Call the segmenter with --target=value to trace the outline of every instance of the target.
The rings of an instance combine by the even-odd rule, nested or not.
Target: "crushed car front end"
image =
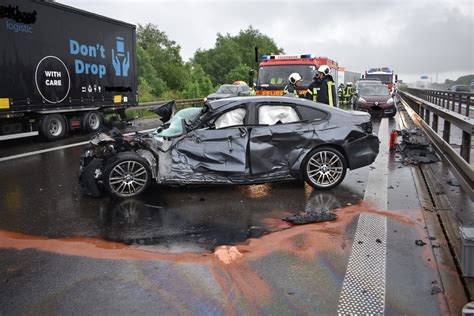
[[[157,155],[152,151],[161,144],[155,144],[156,140],[145,134],[136,133],[135,135],[125,136],[116,131],[112,131],[110,136],[104,133],[97,134],[92,137],[86,149],[81,156],[80,161],[80,172],[79,181],[85,193],[90,196],[97,197],[101,196],[104,190],[123,191],[119,195],[126,197],[131,194],[132,188],[136,190],[144,190],[151,180],[156,177]],[[109,179],[111,174],[115,176]],[[125,161],[120,164],[121,160]]]

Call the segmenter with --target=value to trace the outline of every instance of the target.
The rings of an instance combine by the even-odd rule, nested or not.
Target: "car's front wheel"
[[[306,158],[303,167],[303,175],[307,183],[316,189],[330,189],[335,187],[343,181],[347,170],[347,163],[345,158],[340,151],[331,147],[320,147],[311,151]]]
[[[151,181],[152,175],[150,167],[144,158],[133,152],[123,152],[116,155],[113,159],[107,166],[104,171],[103,178],[104,185],[108,192],[115,196],[123,198],[136,196],[145,191]]]

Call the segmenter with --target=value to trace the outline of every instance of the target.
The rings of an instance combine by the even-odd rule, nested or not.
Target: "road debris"
[[[421,240],[416,240],[415,243],[417,246],[423,246],[427,244],[423,241]]]
[[[440,160],[431,146],[430,141],[426,137],[421,130],[416,128],[416,129],[401,130],[400,133],[402,137],[402,141],[397,147],[397,152],[401,153],[403,157],[403,164],[412,164],[416,165],[426,163],[437,162]]]
[[[321,212],[308,212],[295,215],[291,215],[283,219],[284,220],[293,224],[297,224],[298,225],[318,222],[322,222],[335,220],[338,216],[336,214],[329,212],[323,211]]]
[[[243,256],[235,246],[220,246],[215,249],[214,254],[217,258],[225,264],[229,264],[235,261]]]
[[[452,178],[448,180],[447,183],[449,185],[455,187],[460,187],[460,185],[459,181],[455,178]]]
[[[431,295],[435,295],[441,293],[442,293],[442,292],[441,288],[436,285],[435,284],[432,288],[431,293]]]

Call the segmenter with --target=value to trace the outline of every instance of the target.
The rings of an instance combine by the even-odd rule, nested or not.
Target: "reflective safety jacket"
[[[336,93],[335,84],[333,79],[331,75],[325,75],[327,76],[323,77],[321,83],[321,87],[317,95],[317,102],[328,104],[330,106],[335,106],[336,104]]]
[[[344,96],[348,97],[352,97],[353,93],[353,87],[351,86],[346,86],[344,90]]]
[[[317,79],[319,80],[314,80],[308,87],[305,94],[306,99],[316,102],[318,93],[321,87],[321,80]]]

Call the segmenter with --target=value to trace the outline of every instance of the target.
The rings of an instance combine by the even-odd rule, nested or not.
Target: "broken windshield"
[[[182,119],[188,125],[194,122],[198,118],[202,111],[202,107],[192,107],[184,109],[179,111],[166,123],[166,127],[160,132],[156,135],[163,137],[176,137],[181,135],[185,132],[183,129]]]

